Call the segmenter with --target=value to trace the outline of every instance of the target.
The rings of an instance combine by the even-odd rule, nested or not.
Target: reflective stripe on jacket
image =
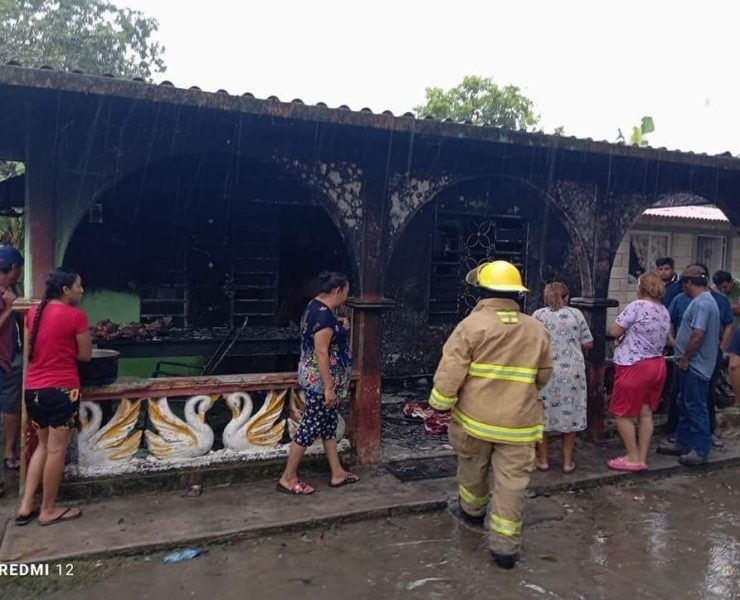
[[[552,367],[549,335],[542,325],[534,319],[519,312],[517,302],[506,299],[485,299],[480,301],[468,317],[458,324],[443,347],[443,355],[434,377],[434,385],[429,401],[436,410],[452,410],[452,416],[471,436],[491,442],[518,444],[529,444],[541,440],[543,429],[543,408],[537,394],[550,378]]]

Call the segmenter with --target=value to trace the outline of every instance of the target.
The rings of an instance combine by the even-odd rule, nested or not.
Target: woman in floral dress
[[[331,272],[324,272],[319,275],[320,293],[309,302],[301,320],[301,353],[298,369],[298,382],[305,395],[305,410],[292,442],[286,467],[277,485],[277,491],[295,495],[310,495],[316,490],[298,477],[298,468],[306,450],[320,435],[331,471],[330,487],[338,487],[359,481],[359,477],[344,470],[338,457],[336,435],[338,421],[337,404],[348,396],[350,380],[352,356],[347,333],[349,326],[347,319],[336,316],[336,312],[346,301],[349,291],[349,284],[346,276]]]
[[[577,432],[586,429],[587,389],[584,355],[593,345],[593,338],[583,315],[579,310],[568,306],[569,291],[565,283],[553,282],[546,286],[544,291],[545,307],[534,312],[533,317],[542,323],[550,334],[552,355],[554,367],[550,381],[541,392],[545,413],[545,435],[542,442],[538,444],[536,467],[544,472],[549,469],[548,448],[548,433],[562,433],[563,472],[567,474],[574,473],[576,466],[573,456]]]

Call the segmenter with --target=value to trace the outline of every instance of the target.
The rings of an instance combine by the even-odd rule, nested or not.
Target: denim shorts
[[[34,390],[26,390],[25,395],[26,408],[29,418],[36,428],[43,429],[50,427],[57,429],[79,429],[79,410],[80,390],[76,388],[45,388]]]

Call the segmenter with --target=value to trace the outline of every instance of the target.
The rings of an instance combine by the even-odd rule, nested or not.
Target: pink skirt
[[[615,365],[615,372],[614,383],[610,401],[609,410],[612,414],[622,417],[637,417],[643,405],[648,405],[653,412],[658,408],[665,382],[667,370],[664,358],[661,356],[643,360],[633,365]]]

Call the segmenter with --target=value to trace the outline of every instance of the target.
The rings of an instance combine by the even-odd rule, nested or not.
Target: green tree
[[[0,0],[0,63],[17,60],[26,67],[46,65],[63,70],[79,69],[87,73],[100,74],[109,72],[123,78],[141,77],[151,79],[152,74],[166,70],[163,58],[164,48],[151,38],[158,28],[158,22],[138,11],[119,7],[104,0]]]
[[[500,86],[490,78],[475,76],[465,76],[461,84],[446,91],[437,87],[433,87],[425,89],[426,103],[413,109],[419,116],[429,116],[440,119],[449,118],[458,121],[470,121],[475,124],[487,124],[515,130],[525,130],[535,128],[540,118],[533,112],[534,104],[532,100],[523,95],[518,87],[511,85]]]
[[[165,48],[152,39],[158,28],[157,21],[147,17],[141,12],[119,7],[104,0],[0,0],[0,65],[15,59],[25,66],[38,66],[47,65],[60,70],[79,69],[87,73],[97,74],[110,73],[123,78],[141,77],[150,80],[153,73],[164,72],[166,68],[162,56]],[[11,215],[0,216],[0,242],[11,243],[22,249],[24,233],[22,212]],[[0,160],[0,182],[24,174],[24,165],[17,162]]]
[[[25,233],[24,230],[23,211],[16,209],[0,209],[0,244],[10,244],[23,249]],[[6,180],[25,174],[25,166],[22,162],[0,160],[0,184]]]

